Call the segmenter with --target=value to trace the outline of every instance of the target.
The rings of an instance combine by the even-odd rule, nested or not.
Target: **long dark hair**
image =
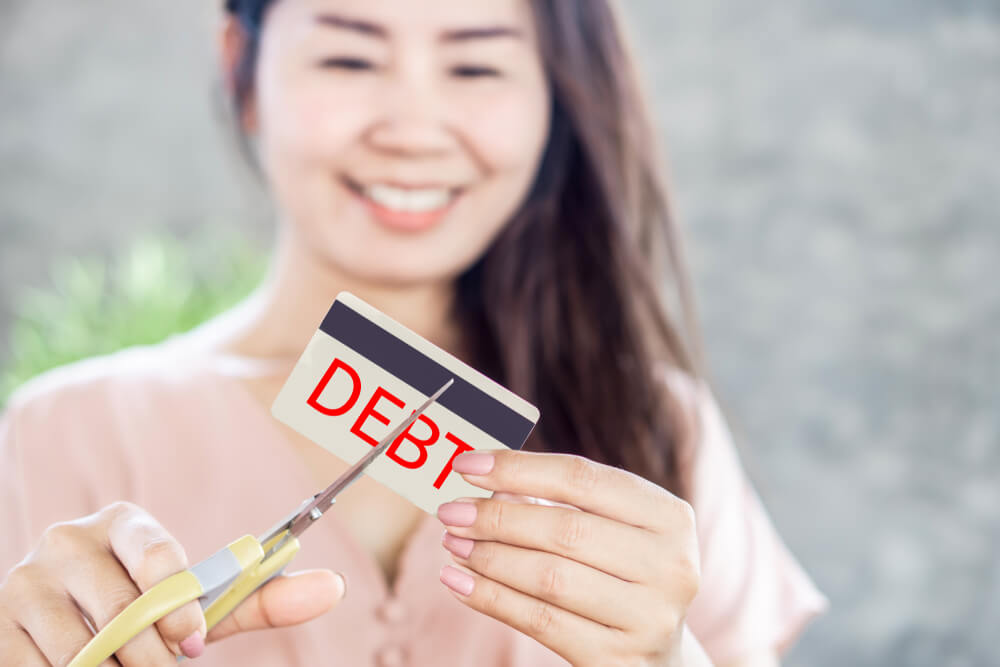
[[[552,93],[551,130],[535,183],[522,206],[487,252],[457,280],[456,314],[473,362],[479,369],[539,406],[542,417],[526,448],[575,453],[635,472],[681,495],[685,495],[686,420],[667,390],[663,375],[669,367],[697,376],[697,335],[687,275],[659,164],[651,122],[617,12],[606,0],[532,0],[543,59]],[[241,111],[252,93],[258,40],[267,10],[276,0],[227,0],[227,10],[239,17],[246,34],[246,46],[234,73],[234,104]],[[673,325],[663,298],[670,296],[684,326]],[[664,282],[672,286],[668,294],[659,287]]]

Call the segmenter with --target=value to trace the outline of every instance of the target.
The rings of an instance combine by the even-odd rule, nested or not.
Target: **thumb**
[[[310,570],[276,577],[251,595],[210,631],[207,638],[209,642],[225,638],[233,634],[255,630],[280,627],[303,623],[330,611],[343,597],[346,590],[346,583],[343,575],[327,570]]]

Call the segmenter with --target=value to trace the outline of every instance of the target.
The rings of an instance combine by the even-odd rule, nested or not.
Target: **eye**
[[[489,66],[471,65],[460,65],[451,68],[451,73],[456,76],[462,78],[498,77],[502,75],[498,69]]]
[[[334,69],[332,68],[354,71],[366,71],[375,69],[375,64],[362,58],[352,57],[331,57],[323,59],[319,63],[320,67]]]

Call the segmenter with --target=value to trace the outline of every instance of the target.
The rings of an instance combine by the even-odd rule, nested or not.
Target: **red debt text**
[[[340,416],[346,414],[357,404],[363,393],[361,378],[354,368],[339,358],[335,357],[307,400],[309,406],[326,416]],[[428,459],[427,448],[438,442],[441,434],[439,425],[424,413],[395,440],[385,454],[403,468],[420,469]],[[376,446],[379,441],[365,430],[367,424],[373,420],[387,426],[394,418],[387,415],[405,409],[405,402],[380,385],[376,386],[359,415],[350,428],[350,433],[371,446]],[[351,382],[351,391],[344,404],[333,406],[320,403],[320,396],[337,372],[342,374]],[[452,461],[459,453],[475,449],[453,433],[446,432],[443,437],[456,448],[432,485],[439,490],[452,470]]]

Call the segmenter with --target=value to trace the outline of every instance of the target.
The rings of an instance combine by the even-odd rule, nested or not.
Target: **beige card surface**
[[[451,378],[456,382],[368,468],[367,474],[431,514],[440,504],[462,497],[487,497],[489,492],[469,484],[451,470],[452,458],[462,451],[521,447],[539,418],[537,408],[348,292],[339,294],[272,405],[271,414],[348,463],[355,463],[430,395]]]

